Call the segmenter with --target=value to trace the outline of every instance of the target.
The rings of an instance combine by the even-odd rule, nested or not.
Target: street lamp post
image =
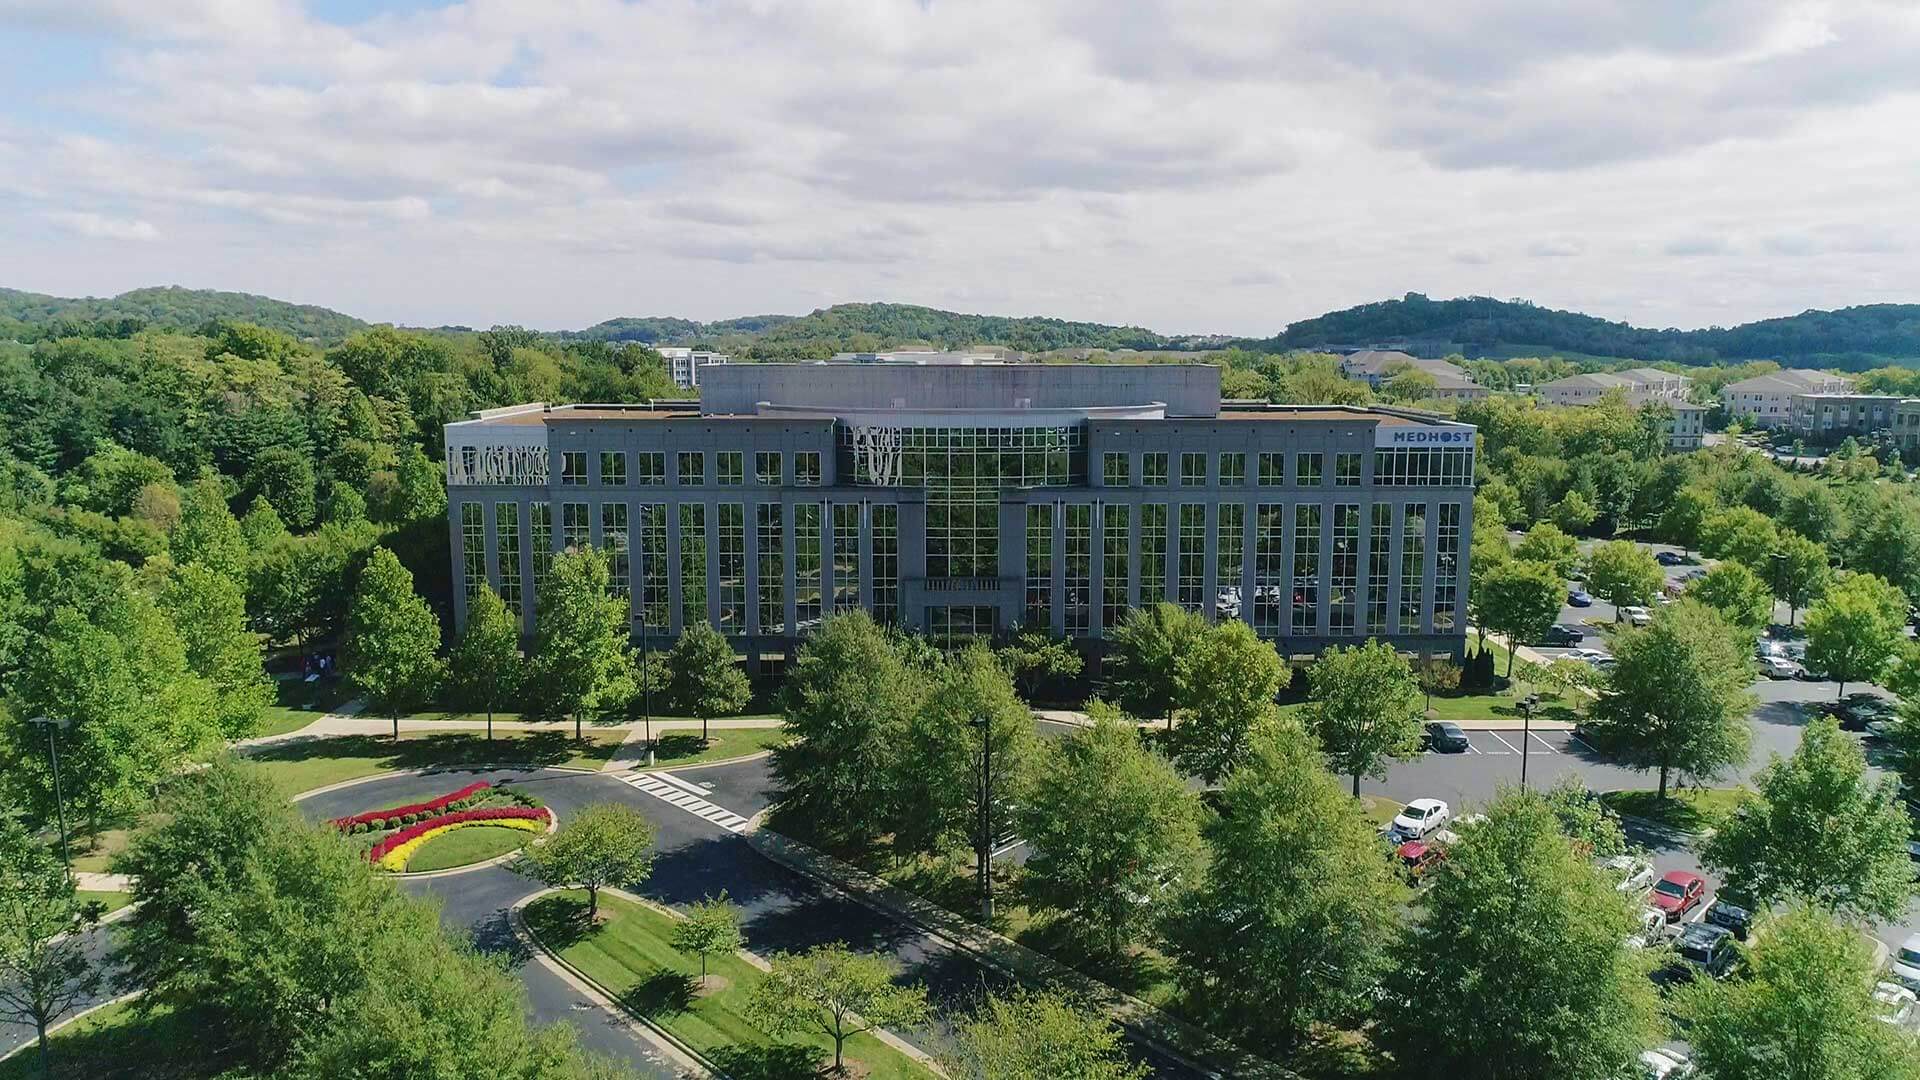
[[[69,719],[41,716],[28,719],[29,723],[47,728],[56,800],[56,810],[59,827],[63,862],[71,876],[71,860],[68,842],[68,832],[64,814],[64,800],[55,732],[67,729],[72,723]]]
[[[1531,714],[1538,701],[1538,694],[1529,694],[1519,702],[1523,715],[1523,728],[1522,763],[1520,783],[1521,791],[1525,791],[1527,787],[1527,776],[1528,754],[1530,747],[1530,726]]]
[[[984,716],[977,716],[969,721],[970,725],[979,729],[982,735],[982,787],[980,807],[978,866],[983,918],[990,925],[994,912],[994,899],[991,869],[992,847],[992,798],[991,737],[990,721]]]

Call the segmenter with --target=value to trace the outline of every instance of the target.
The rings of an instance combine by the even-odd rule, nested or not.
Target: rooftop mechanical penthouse
[[[1473,427],[1400,410],[1222,403],[1218,369],[1210,366],[885,365],[878,364],[734,364],[703,369],[700,402],[520,407],[490,410],[446,427],[456,620],[464,626],[466,598],[488,581],[531,628],[536,596],[555,552],[591,544],[611,554],[616,589],[631,598],[635,633],[662,642],[696,621],[709,620],[754,660],[787,654],[827,614],[856,608],[943,640],[1034,626],[1096,640],[1132,607],[1165,599],[1216,618],[1242,618],[1289,656],[1376,636],[1412,653],[1459,653],[1464,643],[1474,446]]]

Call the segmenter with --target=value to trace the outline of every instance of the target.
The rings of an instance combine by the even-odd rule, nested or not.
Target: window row
[[[1126,486],[1132,483],[1134,457],[1139,457],[1139,482],[1141,486],[1171,486],[1175,475],[1170,471],[1177,457],[1179,487],[1242,487],[1249,481],[1247,452],[1181,452],[1176,455],[1166,451],[1107,451],[1102,454],[1102,483],[1106,486]],[[1292,452],[1262,452],[1255,455],[1257,471],[1252,475],[1258,486],[1289,486],[1318,487],[1327,484],[1326,454],[1317,450]],[[1333,455],[1332,485],[1339,487],[1361,486],[1364,467],[1363,452],[1338,452]]]
[[[594,481],[603,486],[660,486],[668,483],[668,455],[662,451],[602,451],[593,456],[598,469],[590,475],[588,451],[561,451],[560,485],[581,487]],[[787,454],[781,451],[759,451],[753,453],[753,480],[761,485],[819,486],[823,481],[821,452],[797,451],[791,455],[792,475],[785,473]],[[674,456],[673,481],[683,486],[702,486],[709,483],[706,451],[679,451]],[[724,487],[746,484],[746,452],[740,451],[716,451],[713,482]]]

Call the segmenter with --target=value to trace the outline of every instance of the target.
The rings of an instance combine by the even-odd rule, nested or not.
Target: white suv
[[[1632,626],[1639,627],[1644,627],[1651,624],[1653,617],[1651,612],[1648,608],[1641,606],[1629,606],[1620,609],[1621,613]]]

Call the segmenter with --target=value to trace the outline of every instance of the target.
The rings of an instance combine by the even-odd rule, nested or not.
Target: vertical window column
[[[795,633],[808,633],[817,626],[822,616],[823,599],[822,504],[817,502],[797,504],[794,508],[795,564]]]
[[[1391,503],[1380,502],[1372,504],[1368,559],[1368,571],[1365,630],[1368,635],[1383,635],[1389,632],[1389,594],[1391,582],[1391,553],[1393,509]]]
[[[1103,633],[1109,633],[1123,621],[1129,606],[1130,570],[1130,529],[1131,507],[1125,504],[1106,504],[1102,511],[1103,550],[1102,603],[1101,622]]]
[[[1419,633],[1421,629],[1421,615],[1425,600],[1424,577],[1426,521],[1427,506],[1421,503],[1411,503],[1405,506],[1402,529],[1402,542],[1399,623],[1399,632],[1403,634]]]
[[[487,581],[485,550],[486,530],[484,520],[484,504],[477,502],[461,503],[463,587],[466,598],[470,601]]]
[[[529,505],[530,519],[530,542],[532,546],[532,579],[536,590],[544,584],[549,574],[554,553],[554,541],[552,511],[552,504],[547,502],[537,502]]]
[[[1294,636],[1309,636],[1317,633],[1320,592],[1319,579],[1321,544],[1322,507],[1315,503],[1302,503],[1295,506],[1295,530],[1291,629]]]
[[[1177,599],[1180,605],[1190,611],[1200,611],[1204,607],[1205,593],[1205,572],[1206,508],[1205,504],[1187,503],[1179,506],[1178,561]]]
[[[1434,592],[1433,627],[1435,633],[1452,632],[1457,624],[1456,612],[1458,597],[1458,572],[1461,538],[1462,503],[1441,503],[1438,509],[1439,514],[1436,533],[1436,560]]]
[[[629,519],[629,505],[624,502],[608,502],[601,505],[601,529],[602,547],[608,553],[610,593],[617,596],[628,596],[630,592]]]
[[[1282,602],[1285,596],[1286,554],[1283,547],[1285,506],[1279,503],[1261,503],[1256,508],[1254,545],[1254,627],[1261,636],[1276,637],[1282,633]]]
[[[581,551],[590,546],[590,521],[588,503],[563,503],[563,541],[564,549],[572,551]]]
[[[739,503],[721,503],[717,508],[717,536],[716,555],[718,627],[722,633],[736,635],[744,633],[746,628],[746,611],[745,522],[744,505]]]
[[[1140,585],[1139,606],[1146,608],[1165,600],[1167,591],[1168,507],[1164,504],[1148,504],[1140,507]]]
[[[522,613],[522,583],[519,506],[516,502],[501,502],[496,504],[496,537],[498,576],[500,583],[500,595],[504,604],[517,616]]]
[[[1024,625],[1028,628],[1053,632],[1051,617],[1054,563],[1053,554],[1057,503],[1033,503],[1026,506],[1026,594]]]
[[[707,560],[708,544],[706,506],[694,503],[682,503],[679,508],[681,587],[681,618],[683,629],[710,621],[707,602]]]
[[[1215,609],[1219,618],[1245,618],[1242,605],[1245,541],[1245,504],[1223,503],[1218,506],[1216,571],[1217,577]]]
[[[1090,633],[1092,597],[1091,571],[1092,551],[1092,508],[1090,504],[1076,503],[1064,505],[1064,583],[1065,633],[1070,636],[1084,636]]]
[[[642,503],[639,508],[639,596],[636,608],[649,632],[664,632],[670,628],[670,609],[667,506],[659,503]]]
[[[784,590],[785,578],[784,527],[784,507],[777,503],[761,503],[757,508],[758,633],[765,635],[786,633]]]
[[[1352,636],[1356,629],[1360,519],[1358,504],[1335,504],[1333,513],[1332,560],[1330,583],[1331,596],[1329,618],[1329,634],[1336,636]]]
[[[873,616],[880,623],[898,624],[899,619],[898,594],[899,563],[898,504],[874,504],[869,507],[871,542]]]
[[[833,583],[833,611],[837,613],[855,610],[860,607],[860,580],[859,565],[861,508],[859,503],[837,503],[832,505]]]

